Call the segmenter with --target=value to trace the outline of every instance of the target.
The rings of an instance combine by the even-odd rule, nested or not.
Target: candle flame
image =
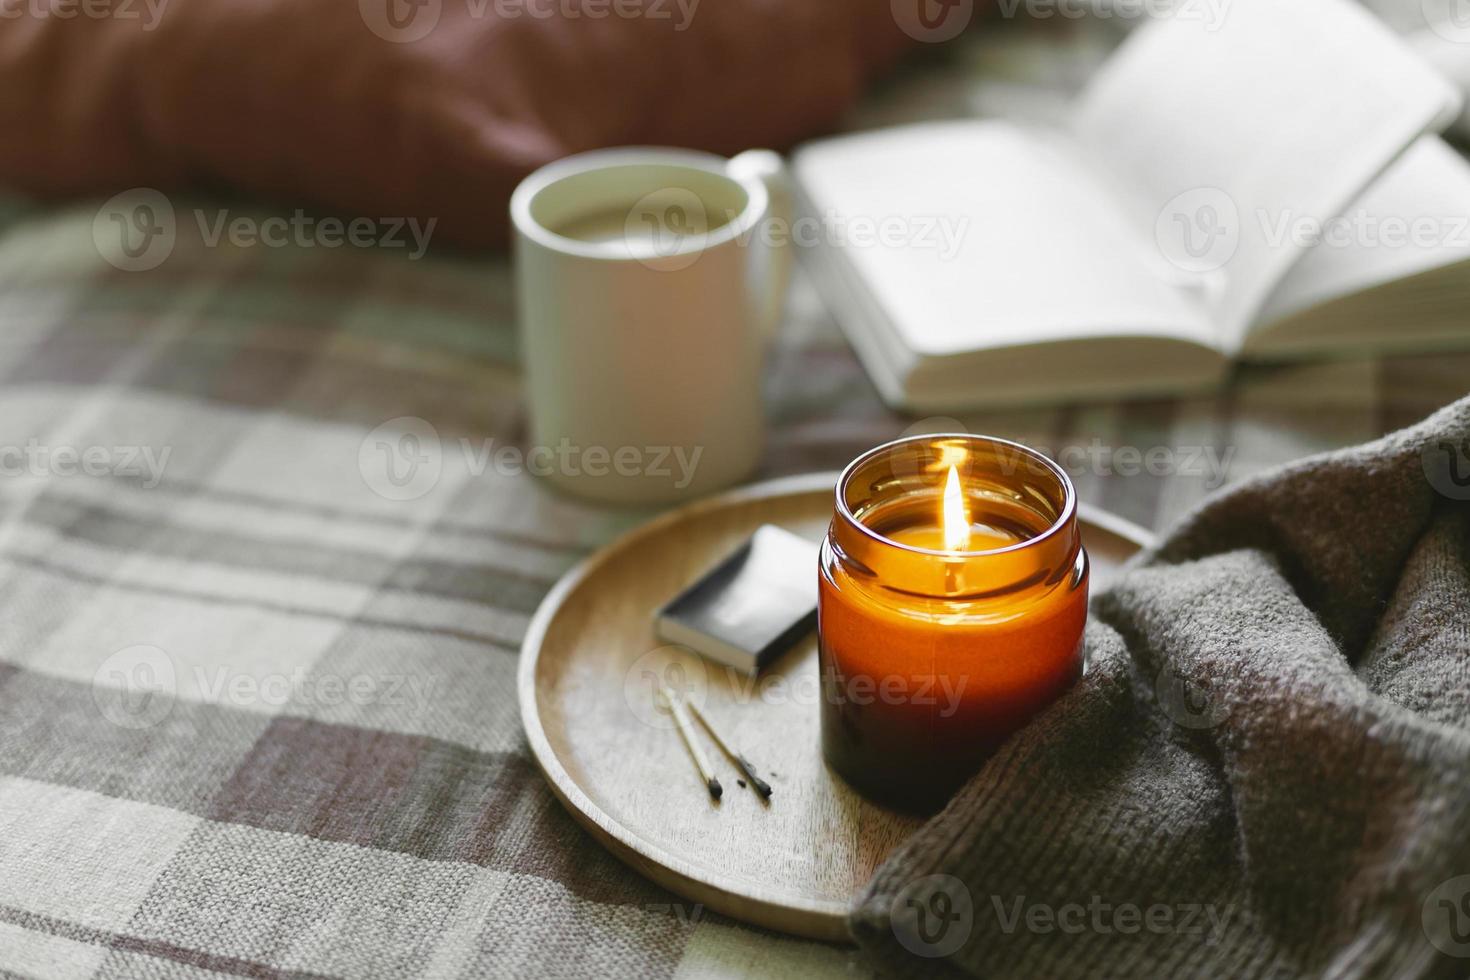
[[[971,534],[970,522],[957,468],[952,464],[949,469],[943,494],[942,525],[945,551],[967,551]]]

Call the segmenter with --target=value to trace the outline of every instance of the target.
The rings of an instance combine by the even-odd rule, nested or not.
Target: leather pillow
[[[0,182],[42,196],[224,183],[294,205],[316,205],[352,216],[437,218],[436,237],[473,246],[503,241],[509,192],[525,173],[562,155],[600,146],[637,143],[691,146],[728,154],[756,146],[781,147],[829,126],[854,99],[865,79],[911,44],[887,0],[354,0],[97,0],[77,1],[69,18],[56,15],[62,6],[27,4],[8,11],[0,35]]]

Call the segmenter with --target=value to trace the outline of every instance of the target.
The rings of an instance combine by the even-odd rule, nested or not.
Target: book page
[[[1260,319],[1263,327],[1334,299],[1440,267],[1470,259],[1470,165],[1438,136],[1422,138],[1341,216],[1320,226],[1314,223],[1282,224],[1272,230],[1273,236],[1297,235],[1309,245],[1298,263],[1288,272],[1265,306]],[[1470,299],[1470,279],[1467,275],[1465,294]]]
[[[1124,190],[1136,225],[1153,231],[1158,253],[1178,275],[1194,277],[1212,297],[1225,345],[1235,348],[1272,288],[1302,251],[1295,243],[1272,244],[1266,231],[1284,218],[1314,216],[1321,220],[1337,215],[1421,134],[1444,127],[1458,111],[1458,94],[1376,19],[1347,0],[1233,0],[1213,19],[1200,16],[1201,6],[1185,4],[1174,16],[1142,27],[1082,93],[1073,131]]]
[[[939,357],[985,349],[1105,336],[1169,337],[1213,347],[1216,335],[1201,304],[1157,277],[1152,249],[1069,139],[1000,122],[959,121],[905,127],[810,143],[793,160],[793,173],[829,242],[840,249],[894,337],[887,342],[922,357]]]

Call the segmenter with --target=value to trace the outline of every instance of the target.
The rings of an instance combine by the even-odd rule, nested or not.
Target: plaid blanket
[[[263,224],[271,216],[212,200],[171,199],[177,233],[159,264],[106,247],[113,209],[93,203],[46,212],[12,201],[0,217],[0,594],[7,629],[0,633],[0,975],[30,977],[397,977],[520,976],[538,964],[564,977],[864,974],[854,952],[750,930],[651,886],[603,852],[555,803],[527,755],[514,702],[516,652],[531,611],[561,572],[646,514],[605,510],[556,496],[494,449],[526,450],[508,271],[503,261],[367,248],[209,236],[222,220]],[[1164,526],[1219,484],[1313,451],[1354,443],[1419,418],[1465,391],[1470,357],[1429,356],[1243,371],[1220,397],[1081,405],[924,422],[887,413],[811,290],[800,281],[770,366],[768,476],[840,466],[860,450],[921,424],[962,425],[1050,448],[1075,476],[1082,497],[1147,526]]]
[[[375,251],[212,247],[183,223],[168,261],[147,272],[120,271],[99,257],[91,206],[60,212],[12,214],[0,236],[0,507],[0,596],[8,628],[0,636],[0,964],[17,976],[520,976],[531,963],[553,964],[564,977],[847,972],[850,952],[751,931],[652,887],[604,853],[554,802],[526,754],[514,700],[515,653],[530,612],[561,572],[644,514],[607,511],[555,496],[532,476],[474,462],[491,446],[526,448],[505,266],[443,256],[420,262]],[[1308,452],[1358,441],[1413,420],[1464,391],[1470,358],[1437,356],[1246,371],[1221,397],[1079,406],[961,418],[963,425],[1049,447],[1072,471],[1083,497],[1148,526],[1162,526],[1218,484]],[[800,285],[771,367],[769,475],[833,467],[915,423],[886,413],[812,292]],[[417,447],[439,465],[431,485],[394,479],[375,431],[404,416],[427,423],[439,444]]]

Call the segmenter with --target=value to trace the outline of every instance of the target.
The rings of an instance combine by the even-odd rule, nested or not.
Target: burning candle
[[[848,465],[837,485],[835,515],[820,553],[818,619],[823,751],[829,766],[865,796],[901,809],[927,813],[939,807],[1003,740],[1066,690],[1083,672],[1082,635],[1086,616],[1088,564],[1076,520],[1076,493],[1065,473],[1045,456],[1013,442],[964,434],[907,438],[872,450]]]

